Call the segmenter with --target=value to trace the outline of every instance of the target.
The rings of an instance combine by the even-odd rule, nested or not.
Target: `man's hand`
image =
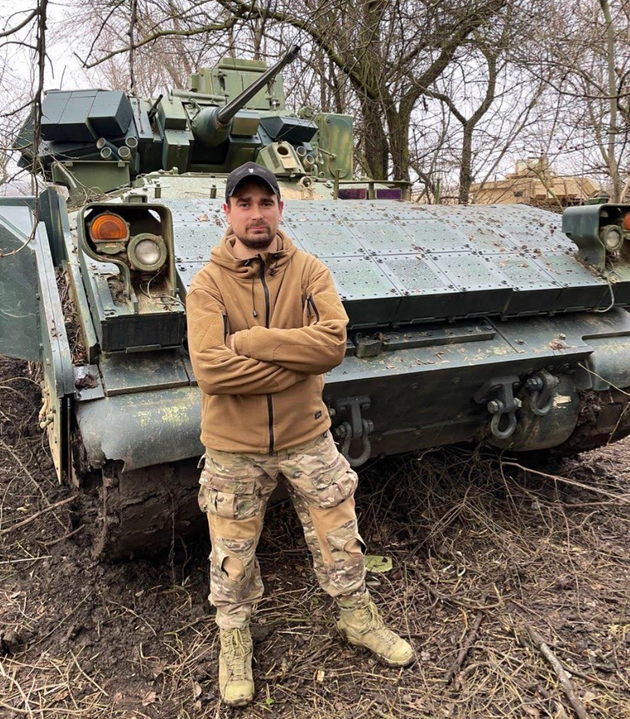
[[[234,344],[234,336],[235,335],[232,334],[228,335],[225,341],[226,346],[233,352],[235,351]]]

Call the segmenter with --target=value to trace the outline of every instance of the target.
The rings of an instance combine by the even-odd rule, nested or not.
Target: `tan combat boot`
[[[392,666],[407,666],[414,660],[413,650],[410,644],[386,627],[374,603],[370,601],[362,606],[351,608],[341,608],[340,618],[336,625],[351,644],[367,648],[373,652],[385,663]]]
[[[249,628],[245,627],[241,629],[220,630],[221,651],[219,657],[219,686],[221,697],[224,703],[231,706],[243,706],[252,701],[254,694],[254,685],[252,671],[253,646]]]

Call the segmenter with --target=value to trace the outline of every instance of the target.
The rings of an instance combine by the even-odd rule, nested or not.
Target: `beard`
[[[251,239],[239,237],[239,239],[243,245],[250,249],[255,250],[266,250],[271,244],[273,240],[273,237],[265,239],[260,238],[258,239]]]
[[[257,230],[256,232],[252,232],[248,227],[243,235],[236,235],[242,244],[248,248],[254,250],[267,250],[275,238],[275,232],[273,232],[270,226],[265,223],[264,226],[264,231]],[[260,227],[263,225],[256,225],[256,227]]]

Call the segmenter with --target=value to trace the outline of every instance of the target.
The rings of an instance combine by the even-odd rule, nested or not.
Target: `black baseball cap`
[[[253,178],[259,178],[267,184],[274,194],[281,198],[280,190],[275,175],[268,169],[254,162],[247,162],[234,170],[228,175],[227,179],[225,197],[226,202],[234,193],[238,185],[244,181]]]

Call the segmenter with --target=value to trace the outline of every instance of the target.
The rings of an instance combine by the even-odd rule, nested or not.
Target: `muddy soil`
[[[106,566],[90,555],[95,509],[93,496],[77,496],[57,482],[37,416],[41,402],[35,367],[0,358],[0,717],[124,718],[311,717],[345,719],[381,717],[553,717],[559,719],[576,716],[576,701],[588,717],[629,719],[630,707],[630,441],[622,442],[548,469],[527,472],[483,452],[458,448],[374,463],[363,471],[357,503],[361,530],[371,553],[393,559],[390,572],[369,574],[370,589],[390,625],[414,643],[417,659],[406,671],[383,667],[367,654],[347,647],[336,634],[334,606],[316,586],[300,529],[291,507],[284,502],[270,508],[259,553],[267,591],[254,623],[257,695],[254,704],[242,710],[222,708],[217,694],[217,635],[208,601],[207,537],[186,545],[179,543],[172,558]],[[567,674],[572,700],[534,638],[537,631]]]

